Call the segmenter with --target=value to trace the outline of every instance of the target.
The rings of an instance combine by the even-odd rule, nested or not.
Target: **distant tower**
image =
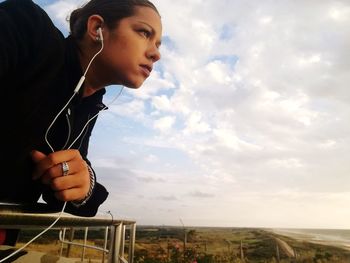
[[[180,221],[183,227],[184,234],[183,245],[183,250],[185,253],[187,241],[187,232],[184,224],[181,218],[180,217]]]

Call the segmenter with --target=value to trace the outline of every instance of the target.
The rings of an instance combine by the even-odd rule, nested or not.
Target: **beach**
[[[276,234],[289,237],[299,241],[310,242],[312,243],[325,245],[338,247],[346,249],[350,251],[350,230],[334,229],[272,229],[271,231]]]

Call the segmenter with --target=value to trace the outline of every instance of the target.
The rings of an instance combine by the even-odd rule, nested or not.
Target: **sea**
[[[350,229],[294,229],[290,228],[288,229],[272,229],[273,232],[277,234],[288,236],[295,239],[300,240],[321,244],[330,245],[344,248],[350,250]]]

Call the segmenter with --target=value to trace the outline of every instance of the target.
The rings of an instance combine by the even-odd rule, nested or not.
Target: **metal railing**
[[[64,213],[52,229],[60,229],[59,238],[61,243],[60,258],[63,253],[63,245],[67,245],[66,257],[69,257],[71,246],[78,246],[83,247],[81,261],[84,261],[86,248],[94,249],[102,251],[101,261],[105,262],[106,255],[108,254],[107,263],[133,263],[135,243],[136,227],[136,222],[131,220],[115,219],[111,216],[80,217]],[[60,213],[48,211],[45,204],[38,204],[34,206],[30,206],[13,204],[0,204],[0,229],[14,228],[19,229],[44,229],[56,220]],[[97,228],[104,228],[105,231],[103,247],[88,245],[87,242],[89,227]],[[84,239],[83,243],[73,242],[75,229],[84,229]],[[126,247],[126,230],[129,229],[128,250],[128,255],[126,260],[124,252]],[[66,231],[68,227],[70,230],[70,235],[68,240],[65,239]]]

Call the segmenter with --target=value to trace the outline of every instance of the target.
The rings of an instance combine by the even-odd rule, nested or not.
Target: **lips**
[[[152,71],[152,66],[144,64],[145,65],[140,65],[141,68],[145,76],[148,77]]]

